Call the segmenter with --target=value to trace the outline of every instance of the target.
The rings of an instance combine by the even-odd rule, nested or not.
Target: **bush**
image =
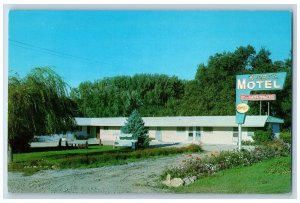
[[[280,139],[284,142],[287,143],[291,144],[292,142],[292,136],[290,131],[284,131],[280,133],[279,138]]]
[[[183,178],[188,177],[194,176],[198,177],[210,175],[214,174],[220,170],[226,169],[239,166],[246,166],[265,160],[272,158],[283,156],[290,156],[290,145],[278,140],[279,141],[273,141],[257,147],[251,151],[246,150],[238,151],[223,151],[219,153],[212,154],[203,158],[194,158],[190,159],[182,166],[169,168],[164,171],[160,178],[164,179],[168,173],[173,177]]]
[[[197,145],[193,144],[185,147],[177,148],[151,148],[125,152],[107,152],[103,154],[99,155],[85,155],[65,158],[59,165],[60,168],[74,168],[79,167],[83,165],[88,165],[95,166],[104,165],[110,163],[114,164],[115,163],[126,163],[126,160],[133,159],[138,159],[158,156],[175,154],[189,152],[198,152],[202,151],[201,145]]]
[[[242,140],[241,143],[242,141],[242,145],[247,146],[251,146],[255,145],[255,142],[254,141],[246,140]]]
[[[256,144],[260,144],[270,141],[274,140],[274,136],[271,130],[256,130],[254,134],[253,139],[254,140]]]

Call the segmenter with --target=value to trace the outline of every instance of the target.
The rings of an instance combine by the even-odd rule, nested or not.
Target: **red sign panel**
[[[261,101],[261,100],[265,101],[276,100],[276,94],[255,94],[253,95],[241,95],[240,98],[242,100],[259,101]]]

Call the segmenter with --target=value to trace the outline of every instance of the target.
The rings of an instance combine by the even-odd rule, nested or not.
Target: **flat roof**
[[[142,117],[146,127],[190,127],[194,126],[209,127],[237,127],[237,124],[235,122],[236,116],[175,116],[173,117]],[[76,117],[75,119],[78,126],[109,126],[113,127],[124,126],[124,125],[128,117],[116,117],[94,118],[88,118]],[[242,127],[264,127],[266,123],[282,123],[285,121],[282,119],[266,115],[264,116],[246,116],[245,122]]]

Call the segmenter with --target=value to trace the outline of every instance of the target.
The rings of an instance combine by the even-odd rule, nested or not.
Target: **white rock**
[[[166,181],[169,182],[170,182],[171,178],[170,174],[167,174]]]
[[[162,181],[163,184],[169,187],[178,187],[183,185],[184,183],[184,181],[182,179],[178,178],[171,179],[171,178],[170,174],[168,174],[165,181]]]
[[[194,182],[197,178],[196,176],[192,176],[191,178]]]
[[[187,177],[183,179],[184,183],[184,185],[188,185],[192,183],[192,180],[191,182],[190,178]]]
[[[170,182],[170,187],[178,187],[183,185],[184,181],[182,179],[178,178],[173,178],[175,179],[171,179]]]
[[[163,184],[168,186],[169,188],[170,186],[169,187],[170,184],[170,178],[171,178],[170,174],[168,174],[165,181],[162,181]]]

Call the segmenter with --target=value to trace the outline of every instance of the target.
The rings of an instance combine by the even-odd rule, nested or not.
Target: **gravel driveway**
[[[91,193],[102,194],[120,194],[129,193],[136,194],[165,193],[169,191],[158,186],[159,182],[159,176],[166,167],[172,166],[177,166],[184,163],[182,161],[190,158],[189,154],[182,154],[174,156],[165,157],[154,159],[150,159],[142,161],[129,163],[124,165],[108,166],[90,169],[74,169],[41,171],[31,176],[23,176],[22,173],[8,173],[8,191],[12,193],[78,193],[87,194]],[[203,147],[206,152],[212,151],[229,150],[235,149],[235,146],[208,145]],[[200,154],[193,154],[193,156],[203,156],[207,153],[204,152]]]

